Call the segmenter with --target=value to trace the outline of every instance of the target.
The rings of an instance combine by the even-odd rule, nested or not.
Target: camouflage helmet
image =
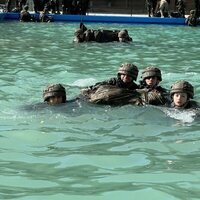
[[[63,98],[62,102],[65,103],[66,101],[66,91],[64,87],[60,84],[52,84],[48,86],[44,89],[43,94],[44,101],[48,101],[49,98],[55,96],[62,96],[62,100]]]
[[[194,94],[194,89],[192,85],[188,82],[183,80],[178,80],[180,81],[176,81],[171,87],[170,95],[173,96],[175,92],[176,93],[187,93],[189,97],[189,98],[193,98]]]
[[[134,81],[135,80],[136,82],[138,74],[138,70],[137,66],[133,65],[134,64],[125,63],[121,65],[118,71],[118,76],[121,76],[119,75],[124,74],[132,77]]]
[[[148,67],[143,70],[141,78],[143,79],[141,80],[144,80],[149,77],[157,77],[159,81],[162,81],[162,77],[160,69],[159,69],[155,67],[151,66],[152,67]]]
[[[76,29],[74,33],[75,36],[78,36],[83,34],[84,33],[82,29]]]
[[[120,38],[127,38],[128,36],[128,31],[126,29],[124,30],[119,31],[118,36]]]

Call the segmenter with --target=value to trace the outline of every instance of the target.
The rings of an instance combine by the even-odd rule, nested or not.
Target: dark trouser
[[[23,8],[26,4],[26,0],[21,0],[19,3],[20,10],[24,9]]]
[[[11,6],[10,8],[11,4],[11,0],[7,0],[6,3],[6,11],[9,12],[11,11]]]

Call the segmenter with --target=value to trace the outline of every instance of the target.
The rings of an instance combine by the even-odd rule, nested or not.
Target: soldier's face
[[[49,104],[53,105],[62,103],[62,96],[52,96],[54,97],[50,97],[49,100]]]
[[[120,76],[121,80],[125,83],[129,83],[133,81],[133,78],[130,76],[125,74],[121,74]]]
[[[128,42],[127,38],[119,38],[119,42]]]
[[[147,77],[145,80],[146,84],[151,87],[153,87],[157,85],[158,83],[158,78],[154,76],[150,77]]]
[[[174,93],[173,98],[174,105],[178,107],[182,107],[187,101],[188,97],[187,93]]]

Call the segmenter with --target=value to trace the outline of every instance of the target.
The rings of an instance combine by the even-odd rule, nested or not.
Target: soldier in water
[[[144,69],[142,73],[142,80],[140,81],[139,90],[136,91],[140,92],[144,103],[146,104],[157,105],[166,105],[169,101],[169,92],[164,88],[158,85],[162,81],[162,77],[160,69],[152,66]]]
[[[61,84],[51,84],[47,86],[46,86],[44,90],[43,91],[43,101],[45,102],[42,102],[34,104],[25,105],[19,110],[30,111],[35,111],[37,112],[42,110],[45,109],[49,110],[49,109],[57,112],[57,111],[65,113],[65,112],[70,113],[70,114],[79,112],[82,106],[82,103],[78,97],[68,100],[67,98],[66,91],[65,87]]]
[[[198,18],[196,16],[196,11],[194,10],[190,10],[190,13],[185,22],[188,26],[197,26],[197,25],[199,22]]]
[[[64,87],[60,84],[53,84],[48,86],[44,89],[43,94],[44,102],[46,102],[48,104],[53,105],[57,104],[66,103],[66,91]]]
[[[138,87],[138,86],[134,81],[138,80],[137,79],[138,73],[138,67],[133,64],[127,63],[125,63],[120,66],[116,77],[110,79],[105,81],[99,82],[94,85],[82,90],[82,94],[89,102],[107,104],[113,104],[117,105],[128,104],[130,103],[136,105],[141,105],[141,101],[139,93],[135,91]]]
[[[32,16],[31,15],[28,10],[29,9],[28,5],[25,5],[23,8],[23,9],[20,14],[20,21],[23,22],[35,22],[35,18]]]
[[[170,93],[172,101],[171,102],[171,106],[172,108],[183,109],[191,109],[200,108],[198,103],[195,101],[191,100],[194,96],[194,89],[192,85],[188,82],[184,80],[181,80],[177,81],[173,84],[172,84]]]
[[[127,30],[126,29],[122,30],[109,30],[97,29],[99,30],[87,29],[87,27],[82,23],[80,23],[80,28],[75,31],[74,36],[75,34],[74,42],[80,43],[83,42],[91,42],[93,41],[101,43],[106,42],[111,42],[115,41],[120,42],[128,42],[132,41],[132,39],[129,35]]]

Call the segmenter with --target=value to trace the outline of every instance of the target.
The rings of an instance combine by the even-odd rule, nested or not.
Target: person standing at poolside
[[[19,4],[20,12],[26,4],[27,0],[19,0]]]
[[[80,14],[82,15],[86,15],[87,11],[89,7],[89,0],[80,0]]]
[[[38,13],[40,9],[40,3],[41,5],[40,0],[33,0],[34,5],[34,9],[35,13]]]
[[[153,17],[155,14],[155,12],[157,4],[157,0],[146,0],[146,4],[149,18],[150,17]]]
[[[161,15],[161,18],[164,18],[167,14],[167,17],[171,17],[169,9],[169,5],[170,1],[164,0],[160,0],[159,6],[159,10]]]
[[[183,0],[177,0],[176,5],[177,10],[180,17],[185,18],[185,1]]]
[[[55,0],[55,12],[56,14],[60,14],[60,4],[59,0]]]
[[[33,0],[27,0],[27,3],[26,3],[29,7],[29,11],[33,11],[34,9],[34,5]]]
[[[7,0],[5,4],[5,6],[6,12],[10,12],[11,10],[11,0]]]
[[[72,0],[69,0],[65,1],[67,0],[62,0],[62,14],[71,14],[72,8]]]

